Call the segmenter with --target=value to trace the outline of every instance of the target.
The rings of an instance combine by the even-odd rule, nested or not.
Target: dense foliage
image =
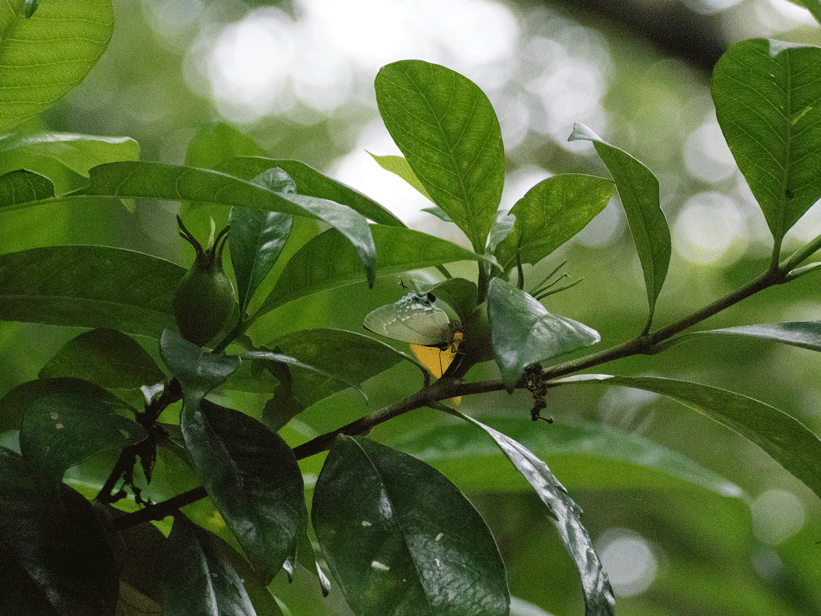
[[[37,379],[21,383],[0,399],[0,428],[8,434],[0,453],[0,551],[8,591],[0,595],[0,612],[12,614],[288,614],[290,608],[267,588],[274,578],[309,570],[324,593],[335,586],[355,615],[419,614],[502,615],[512,613],[504,563],[489,528],[461,490],[423,458],[428,444],[443,468],[459,458],[466,442],[491,442],[536,493],[578,573],[588,616],[614,614],[616,600],[575,500],[529,444],[544,429],[568,437],[587,429],[615,443],[619,437],[595,426],[564,426],[542,413],[552,392],[617,385],[664,395],[744,436],[821,498],[821,439],[785,412],[742,394],[680,379],[589,372],[617,359],[657,355],[688,337],[744,336],[821,351],[821,322],[738,324],[720,329],[690,331],[702,321],[771,286],[812,284],[821,235],[794,251],[782,250],[783,237],[821,196],[821,48],[755,38],[732,46],[715,67],[712,90],[719,125],[772,233],[770,264],[737,290],[660,327],[655,309],[671,263],[671,234],[659,204],[659,181],[643,163],[579,123],[569,139],[590,141],[611,177],[561,173],[535,184],[508,213],[498,211],[505,178],[505,153],[498,117],[482,89],[446,67],[412,59],[383,66],[374,80],[379,113],[403,157],[377,156],[378,162],[430,198],[433,214],[461,229],[470,247],[408,228],[383,205],[297,161],[271,158],[249,139],[227,125],[206,126],[193,138],[185,166],[141,161],[133,139],[90,135],[9,132],[0,142],[0,157],[24,162],[0,177],[0,215],[98,197],[133,210],[134,199],[160,199],[182,203],[181,234],[197,251],[191,270],[155,256],[115,246],[53,245],[0,254],[0,320],[84,328],[46,363]],[[48,107],[86,75],[106,48],[114,24],[109,1],[25,2],[0,10],[0,29],[14,34],[0,51],[0,129],[7,131]],[[576,285],[555,262],[547,279],[534,281],[532,272],[602,212],[615,190],[627,218],[645,282],[647,309],[644,325],[627,341],[599,351],[600,334],[579,321],[549,312],[541,301]],[[368,381],[406,362],[419,369],[401,377],[423,385],[351,420],[333,416],[333,397],[350,390],[369,398]],[[459,409],[472,397],[519,389],[533,398],[519,412],[534,423],[512,438],[503,421],[486,423]],[[630,451],[614,447],[612,461],[644,464],[673,477],[689,473],[717,492],[727,485],[683,458],[634,438]],[[377,427],[424,407],[441,412],[442,421],[419,432],[409,448],[367,436]],[[297,315],[316,296],[355,316],[367,330],[301,327]],[[395,303],[350,305],[348,290],[396,280]],[[184,225],[225,211],[229,228],[206,241]],[[300,415],[324,403],[328,428],[308,436],[299,424]],[[472,369],[496,365],[498,377],[477,380]],[[221,264],[225,245],[230,252],[229,279]],[[77,490],[63,480],[73,471]]]

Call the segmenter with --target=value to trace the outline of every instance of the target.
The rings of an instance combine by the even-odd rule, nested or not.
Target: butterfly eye
[[[427,298],[430,303],[434,303],[436,299],[436,298],[434,294],[429,292],[428,294],[427,292]]]

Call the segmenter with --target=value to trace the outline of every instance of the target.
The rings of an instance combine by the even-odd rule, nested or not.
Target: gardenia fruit
[[[234,313],[237,301],[233,286],[223,270],[222,263],[222,254],[229,227],[224,228],[205,250],[198,241],[187,229],[178,215],[177,218],[181,236],[194,246],[196,253],[196,258],[191,268],[178,284],[172,302],[173,313],[182,338],[203,347],[225,328]]]

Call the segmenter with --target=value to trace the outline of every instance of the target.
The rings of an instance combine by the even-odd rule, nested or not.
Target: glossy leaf
[[[718,122],[731,151],[762,211],[778,247],[784,235],[821,196],[821,178],[817,173],[821,160],[818,144],[821,139],[821,109],[818,104],[821,93],[821,48],[796,45],[764,39],[752,39],[735,44],[723,55],[714,68],[712,90]]]
[[[309,241],[288,261],[273,290],[259,310],[260,315],[288,302],[313,293],[362,282],[362,266],[354,251],[337,232],[329,229]],[[402,227],[374,225],[372,232],[378,255],[378,276],[383,277],[406,271],[439,265],[450,262],[481,259],[478,255],[453,243],[434,236]],[[327,255],[334,255],[332,260]]]
[[[434,202],[443,209],[467,236],[475,252],[483,252],[499,206],[504,178],[505,158],[500,126],[496,115],[487,97],[478,86],[463,76],[445,67],[418,60],[403,60],[383,67],[376,76],[375,85],[378,108],[386,127],[416,176]]]
[[[605,142],[586,126],[580,124],[576,124],[569,140],[592,140],[597,153],[608,169],[615,183],[635,244],[644,275],[649,307],[649,314],[646,330],[650,328],[655,308],[655,304],[667,274],[671,253],[671,241],[669,228],[664,215],[660,208],[659,182],[650,170],[626,152]]]
[[[762,449],[784,468],[821,497],[821,440],[798,420],[769,405],[746,396],[715,387],[684,381],[653,377],[631,377],[604,375],[580,375],[559,380],[566,384],[576,383],[580,384],[601,383],[631,387],[665,395],[731,429]]]
[[[585,616],[611,616],[615,614],[615,598],[606,574],[593,547],[592,541],[586,529],[581,522],[582,510],[569,495],[564,487],[550,470],[546,464],[520,443],[484,424],[470,417],[460,414],[461,417],[484,430],[525,478],[548,509],[548,518],[556,529],[566,549],[576,564],[579,571],[586,604]]]
[[[211,543],[207,534],[201,531],[182,514],[177,514],[168,540],[169,560],[164,581],[162,606],[164,616],[187,616],[194,614],[221,616],[255,616],[255,612],[239,576],[232,566]]]
[[[144,428],[132,420],[120,415],[106,397],[63,393],[56,393],[38,398],[24,410],[20,431],[20,444],[21,452],[35,480],[49,487],[58,486],[65,470],[103,451],[120,449],[143,440],[147,435]]]
[[[295,365],[296,369],[288,371],[287,378],[281,379],[275,390],[273,399],[266,407],[264,418],[270,428],[278,430],[295,415],[318,401],[346,388],[352,383],[357,385],[378,374],[392,367],[405,357],[389,345],[362,334],[339,330],[323,329],[297,331],[274,340],[268,345],[323,371],[301,369]]]
[[[51,493],[43,491],[32,479],[22,457],[4,448],[0,448],[0,542],[13,559],[20,564],[48,598],[55,611],[62,616],[86,616],[90,614],[114,614],[118,594],[117,563],[102,522],[89,501],[67,486],[62,485],[59,500]],[[4,585],[11,580],[4,579]]]
[[[354,612],[360,616],[469,615],[507,615],[509,607],[509,598],[502,561],[494,541],[482,519],[463,495],[444,476],[420,461],[367,439],[339,436],[329,453],[315,487],[312,517],[318,540],[333,575]]]
[[[203,485],[228,526],[236,536],[246,555],[264,583],[268,583],[293,551],[300,534],[308,523],[304,497],[302,476],[291,448],[275,433],[248,415],[203,400],[197,409],[185,407],[181,421],[182,431],[186,447]]]
[[[695,332],[686,336],[721,335],[743,336],[775,341],[814,351],[821,351],[821,321],[812,321],[808,322],[794,322],[761,324],[733,327]]]
[[[433,202],[433,200],[423,185],[416,176],[406,158],[394,155],[384,155],[380,156],[371,154],[372,158],[384,169],[398,176],[419,192],[427,199]],[[445,216],[444,211],[438,208]]]
[[[578,233],[598,214],[604,209],[612,195],[612,181],[588,175],[566,174],[551,177],[536,184],[509,211],[516,218],[512,231],[497,246],[495,254],[502,268],[507,272],[517,264],[517,251],[521,263],[536,264]]]
[[[94,196],[125,198],[150,198],[183,201],[196,201],[224,205],[249,207],[299,216],[307,216],[323,220],[342,233],[355,248],[370,282],[374,279],[375,250],[367,220],[351,208],[327,199],[296,194],[279,193],[227,174],[211,170],[146,162],[123,162],[97,166],[91,170],[89,185],[64,196],[69,197]]]
[[[231,209],[229,220],[231,229],[229,238],[231,249],[231,259],[237,284],[240,313],[244,314],[252,296],[277,261],[290,234],[293,219],[292,215],[249,208],[235,207]],[[277,192],[295,193],[295,187],[290,177],[280,170],[269,170],[251,181]]]
[[[383,206],[356,190],[323,174],[302,162],[293,160],[258,157],[238,157],[224,161],[216,169],[244,179],[249,179],[270,168],[281,168],[296,182],[298,194],[321,198],[344,204],[376,223],[391,226],[405,226],[402,222]]]
[[[0,133],[8,132],[10,128],[46,109],[82,81],[106,49],[113,30],[113,12],[110,0],[66,0],[59,2],[46,2],[27,18],[23,3],[5,3],[0,11],[0,37],[4,42],[0,56]]]
[[[32,322],[59,325],[113,328],[125,333],[159,337],[163,329],[175,326],[171,313],[171,297],[185,270],[176,264],[148,255],[124,249],[95,246],[53,246],[0,255],[0,320]]]
[[[33,201],[49,199],[54,197],[55,191],[53,182],[48,178],[40,174],[26,170],[17,170],[0,176],[0,209],[11,209],[18,204],[25,204]]]
[[[87,177],[91,168],[106,163],[120,161],[135,161],[139,159],[139,144],[132,138],[63,133],[21,133],[0,137],[0,161],[24,154],[30,154],[54,160],[72,172]]]
[[[659,489],[681,491],[689,484],[723,496],[739,498],[744,494],[740,487],[681,453],[670,449],[636,433],[623,431],[599,422],[572,420],[557,414],[554,424],[535,426],[524,406],[494,407],[494,416],[487,415],[481,418],[484,423],[518,442],[543,460],[550,460],[550,467],[556,476],[561,477],[564,485],[580,489],[605,490]],[[484,439],[477,439],[475,428],[463,422],[456,424],[450,422],[419,426],[411,430],[404,430],[386,442],[429,464],[450,478],[464,491],[519,491],[527,487],[520,474],[499,452],[498,447]],[[495,416],[501,414],[516,414],[519,418]]]
[[[103,328],[84,332],[64,345],[47,363],[40,372],[39,378],[73,377],[93,382],[106,388],[117,389],[136,389],[142,386],[162,382],[166,377],[148,353],[133,338],[116,330]]]
[[[526,366],[597,343],[601,338],[596,331],[583,324],[568,318],[550,314],[539,302],[525,292],[516,288],[499,278],[492,278],[488,292],[488,315],[491,327],[493,352],[506,387],[511,390]]]
[[[184,409],[193,412],[203,397],[226,380],[237,368],[240,363],[239,357],[217,353],[212,353],[184,339],[174,331],[166,330],[160,339],[160,351],[162,359],[171,370],[182,386],[184,397]]]

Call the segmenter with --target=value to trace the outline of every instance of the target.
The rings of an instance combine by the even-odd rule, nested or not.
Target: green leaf
[[[107,397],[59,393],[37,398],[23,412],[20,434],[20,446],[21,452],[35,480],[48,487],[58,485],[67,469],[103,451],[120,449],[143,440],[147,434],[142,426],[119,414]]]
[[[58,378],[41,378],[21,384],[11,390],[0,399],[0,432],[20,428],[23,410],[35,405],[43,398],[64,395],[98,400],[108,407],[128,413],[135,413],[134,409],[127,404],[98,385],[84,380],[67,377]]]
[[[669,229],[663,213],[660,208],[658,180],[649,169],[629,154],[605,142],[586,126],[576,123],[569,140],[592,140],[597,153],[608,169],[615,183],[636,247],[644,275],[649,307],[649,315],[645,330],[649,331],[655,308],[655,304],[667,274],[671,253],[671,241]]]
[[[135,161],[139,159],[139,145],[133,138],[64,133],[24,133],[4,136],[0,140],[0,160],[17,157],[24,153],[52,159],[74,173],[87,177],[91,168],[102,164],[119,161]]]
[[[778,248],[784,235],[821,196],[821,178],[817,173],[821,160],[818,144],[821,139],[821,107],[817,104],[821,96],[821,48],[797,45],[762,39],[752,39],[735,44],[723,55],[714,68],[712,90],[718,122],[731,151],[762,211]]]
[[[47,177],[28,170],[17,170],[0,176],[0,208],[12,209],[16,205],[33,201],[49,199],[54,197],[55,191],[53,182]]]
[[[478,295],[478,289],[476,284],[463,278],[451,278],[428,288],[424,288],[424,292],[430,292],[450,306],[454,311],[459,319],[464,322],[472,314],[476,307]]]
[[[231,259],[237,284],[240,314],[244,315],[252,296],[277,261],[290,234],[293,220],[292,215],[249,208],[235,207],[231,209],[229,220],[231,228],[229,239],[231,250]],[[293,180],[280,170],[282,178],[272,170],[255,178],[252,182],[280,192],[294,193]]]
[[[265,156],[266,152],[250,137],[224,122],[201,126],[190,142],[186,151],[185,166],[209,169],[217,169],[227,160],[240,156]],[[244,179],[250,179],[266,169],[263,169]],[[265,168],[270,168],[276,165],[270,165]]]
[[[366,218],[347,206],[322,198],[276,192],[244,180],[217,171],[157,163],[137,162],[122,162],[97,166],[91,170],[89,184],[62,197],[98,196],[124,198],[150,198],[183,201],[198,201],[220,205],[249,207],[299,216],[306,216],[321,219],[342,233],[356,249],[364,265],[369,283],[373,281],[375,262],[375,249]]]
[[[792,2],[807,9],[818,22],[821,23],[821,1],[817,0],[789,0]]]
[[[423,208],[421,211],[428,213],[436,217],[445,222],[452,223],[452,220],[444,210],[437,206],[431,206],[433,207]]]
[[[441,474],[422,462],[370,440],[339,435],[331,449],[315,486],[312,515],[317,538],[333,575],[354,612],[360,616],[471,615],[507,615],[510,601],[502,561],[494,541],[482,519],[460,491]]]
[[[291,448],[275,433],[256,420],[242,413],[202,400],[198,409],[184,409],[181,425],[186,447],[203,485],[228,526],[236,536],[245,553],[264,583],[268,584],[293,550],[307,523],[307,511],[304,498],[302,476]]]
[[[499,122],[490,102],[480,88],[463,76],[445,67],[417,60],[405,60],[387,65],[380,70],[375,81],[376,94],[379,111],[391,136],[407,160],[413,172],[436,204],[442,208],[467,236],[476,252],[482,253],[499,205],[504,179],[505,157]]]
[[[91,614],[114,614],[119,591],[117,562],[102,522],[89,501],[67,486],[62,486],[59,500],[50,493],[42,490],[32,479],[22,457],[4,448],[0,448],[0,541],[13,560],[21,565],[49,599],[56,612],[63,616],[85,616]],[[11,581],[4,578],[4,586]],[[30,614],[42,612],[16,612]]]
[[[398,176],[423,195],[427,200],[434,201],[416,175],[405,157],[393,155],[385,155],[379,156],[371,153],[371,157],[384,169]],[[444,215],[444,210],[439,209]]]
[[[556,529],[566,549],[576,564],[579,571],[585,599],[585,616],[612,616],[615,612],[615,598],[606,574],[592,544],[589,534],[581,522],[582,510],[569,495],[564,487],[553,474],[545,463],[520,443],[484,424],[460,413],[462,418],[484,430],[525,478],[548,509],[548,518]]]
[[[582,230],[607,204],[612,194],[612,181],[588,175],[565,174],[551,177],[536,184],[511,208],[510,215],[515,216],[513,230],[497,246],[495,254],[502,268],[507,272],[517,264],[517,252],[522,263],[535,264],[550,254]]]
[[[257,315],[260,315],[286,303],[313,293],[358,283],[362,281],[362,265],[355,252],[335,230],[327,230],[309,241],[288,261],[273,290],[264,302]],[[371,231],[378,255],[378,277],[390,276],[401,272],[435,266],[450,262],[482,259],[478,255],[449,241],[427,234],[402,227],[391,227],[383,225],[373,225]],[[327,255],[334,255],[330,260]]]
[[[776,341],[814,351],[821,351],[821,321],[813,321],[809,322],[794,322],[761,324],[733,327],[695,332],[686,335],[686,337],[708,335],[729,335],[750,337]]]
[[[702,488],[723,496],[740,497],[743,493],[741,488],[682,454],[652,441],[634,432],[626,432],[598,422],[571,420],[560,416],[548,427],[537,429],[523,406],[514,407],[494,407],[493,416],[486,414],[482,421],[523,445],[541,459],[550,459],[553,473],[561,478],[564,485],[590,490],[657,489],[680,491],[688,484]],[[519,472],[501,456],[497,447],[484,439],[477,441],[475,428],[462,422],[456,424],[450,422],[421,426],[399,433],[387,443],[424,461],[450,478],[464,491],[512,491],[526,488]],[[500,414],[518,415],[518,419],[510,417],[501,418]]]
[[[46,109],[83,80],[105,50],[113,31],[113,12],[110,0],[62,0],[58,2],[46,2],[27,20],[23,3],[5,3],[0,11],[0,37],[4,42],[0,57],[0,133],[8,132],[10,128]],[[28,10],[33,13],[33,7],[29,5]]]
[[[348,372],[345,366],[338,363],[333,365],[323,357],[319,356],[315,357],[323,364],[327,365],[329,369],[326,370],[304,362],[285,354],[261,351],[254,351],[243,354],[241,358],[246,358],[259,361],[279,363],[288,365],[300,368],[314,372],[327,379],[339,381],[346,387],[352,387],[367,400],[367,395],[357,380],[348,377]]]
[[[579,375],[556,381],[565,384],[580,384],[601,383],[631,387],[665,395],[731,429],[762,449],[784,468],[821,497],[821,440],[798,420],[775,408],[757,400],[719,388],[684,381],[653,377],[631,377],[604,375]]]
[[[174,331],[165,330],[160,341],[160,351],[162,359],[172,371],[181,384],[184,396],[184,406],[183,413],[195,411],[200,400],[209,392],[225,381],[237,368],[241,362],[240,357],[210,352],[184,339]]]
[[[0,255],[0,320],[30,322],[87,327],[103,327],[116,329],[124,333],[159,337],[163,329],[175,326],[171,310],[171,297],[185,270],[176,264],[148,255],[124,249],[95,246],[53,246]]]
[[[74,377],[91,381],[106,388],[117,389],[136,389],[142,386],[162,382],[166,377],[148,353],[132,337],[112,329],[96,329],[81,334],[64,345],[48,362],[40,371],[39,378]]]
[[[402,222],[383,206],[356,190],[323,174],[300,161],[259,157],[237,157],[225,161],[218,166],[217,170],[245,179],[249,179],[270,168],[281,168],[295,181],[298,194],[326,199],[346,205],[362,215],[379,224],[391,226],[405,226]]]
[[[207,533],[199,529],[179,512],[174,518],[174,524],[168,539],[169,560],[162,589],[163,595],[162,606],[164,616],[188,616],[192,614],[204,614],[224,616],[255,616],[255,612],[239,576],[229,561],[218,551]]]
[[[493,352],[505,386],[511,390],[525,367],[534,363],[576,350],[600,342],[600,337],[597,332],[583,324],[568,318],[550,314],[539,302],[525,292],[516,288],[499,278],[493,278],[490,282],[488,293],[488,315],[491,327]]]
[[[327,329],[299,330],[270,342],[269,346],[320,370],[298,368],[288,372],[288,380],[279,383],[272,403],[267,406],[264,415],[267,425],[277,431],[295,415],[316,402],[354,385],[364,396],[360,383],[392,367],[404,358],[393,347],[365,335],[341,330]]]

